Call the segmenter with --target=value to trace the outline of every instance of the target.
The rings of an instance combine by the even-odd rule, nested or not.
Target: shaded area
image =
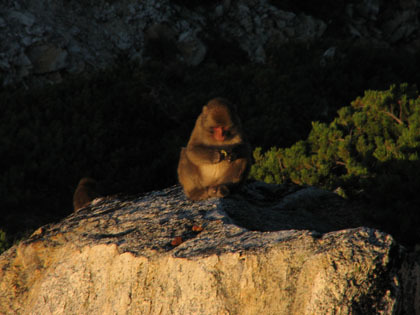
[[[226,63],[225,42],[215,41],[206,61],[198,67],[187,67],[181,62],[169,67],[160,60],[153,59],[142,66],[128,62],[123,55],[117,60],[115,66],[87,77],[73,77],[60,84],[27,90],[0,87],[0,101],[2,105],[0,119],[0,152],[4,162],[0,168],[0,194],[6,214],[0,224],[0,228],[5,230],[10,240],[18,239],[41,225],[58,220],[71,213],[71,197],[80,177],[90,176],[105,184],[107,194],[120,192],[137,193],[163,188],[176,183],[176,168],[180,147],[185,145],[201,106],[213,96],[224,95],[238,105],[243,123],[253,147],[260,146],[264,149],[274,146],[286,147],[306,137],[314,120],[329,121],[335,114],[337,109],[347,104],[366,89],[383,89],[396,82],[420,82],[417,68],[419,56],[368,48],[341,46],[337,48],[337,57],[321,67],[320,61],[330,43],[315,43],[309,47],[297,44],[272,48],[267,54],[267,64]]]
[[[250,230],[260,231],[305,230],[316,231],[322,233],[363,226],[372,226],[370,222],[363,216],[363,209],[354,204],[350,203],[336,194],[331,192],[313,187],[307,187],[291,184],[277,185],[260,182],[253,182],[246,186],[243,191],[231,197],[221,200],[222,207],[237,224]]]

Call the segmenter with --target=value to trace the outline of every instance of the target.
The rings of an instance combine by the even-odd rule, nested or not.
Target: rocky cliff
[[[292,12],[280,9],[281,1],[223,0],[201,6],[183,6],[181,1],[159,0],[86,1],[72,0],[5,0],[0,3],[0,77],[5,85],[17,82],[49,81],[54,82],[60,81],[67,74],[87,73],[111,65],[118,56],[143,62],[147,58],[144,51],[152,41],[166,42],[166,48],[179,60],[188,65],[199,65],[206,56],[211,41],[220,38],[243,50],[253,62],[265,62],[267,48],[271,45],[281,45],[290,41],[310,42],[323,37],[326,30],[333,27],[331,22],[316,18],[304,12]],[[355,39],[388,47],[393,46],[418,51],[420,45],[419,36],[420,28],[418,19],[419,0],[404,0],[389,2],[378,0],[365,0],[348,3],[337,18],[345,24],[344,38]]]
[[[316,189],[293,186],[274,186],[256,182],[248,185],[241,193],[225,199],[214,199],[198,202],[188,201],[178,186],[140,196],[104,198],[57,223],[40,228],[29,238],[0,255],[0,314],[273,314],[420,314],[420,265],[389,235],[375,229],[359,226],[364,222],[357,208],[347,204],[334,194]]]

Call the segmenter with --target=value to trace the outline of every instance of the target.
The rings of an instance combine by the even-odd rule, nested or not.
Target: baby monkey
[[[221,98],[216,98],[211,100],[202,108],[202,112],[197,119],[188,143],[186,147],[181,150],[178,168],[178,177],[181,184],[187,197],[192,200],[201,200],[213,197],[224,197],[228,195],[236,188],[240,187],[245,180],[249,172],[251,151],[250,146],[245,139],[241,129],[241,124],[234,107],[229,101]]]
[[[73,203],[74,211],[76,212],[80,209],[88,205],[92,201],[101,196],[98,192],[98,186],[97,182],[93,179],[88,177],[85,177],[80,180],[73,196]]]

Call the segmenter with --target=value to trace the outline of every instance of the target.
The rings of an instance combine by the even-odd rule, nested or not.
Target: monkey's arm
[[[221,162],[222,158],[221,151],[219,148],[210,146],[200,145],[188,145],[187,148],[186,153],[188,157],[191,161],[192,162],[197,165],[204,164],[213,164]]]

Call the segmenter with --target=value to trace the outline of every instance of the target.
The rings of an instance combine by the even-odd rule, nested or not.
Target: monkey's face
[[[222,102],[221,99],[212,99],[208,104],[203,107],[202,116],[202,127],[207,135],[207,139],[211,141],[210,142],[219,144],[229,142],[238,135],[237,125],[238,127],[238,121],[236,113],[233,110],[232,106],[228,105],[227,101]]]
[[[218,126],[211,128],[210,133],[215,140],[219,142],[221,142],[225,141],[227,137],[230,137],[231,133],[228,127]]]
[[[228,141],[232,139],[236,134],[236,128],[234,124],[230,118],[230,115],[226,112],[224,112],[224,115],[220,115],[220,113],[212,110],[209,114],[204,116],[203,122],[203,126],[205,131],[210,139],[214,142],[220,143]]]

